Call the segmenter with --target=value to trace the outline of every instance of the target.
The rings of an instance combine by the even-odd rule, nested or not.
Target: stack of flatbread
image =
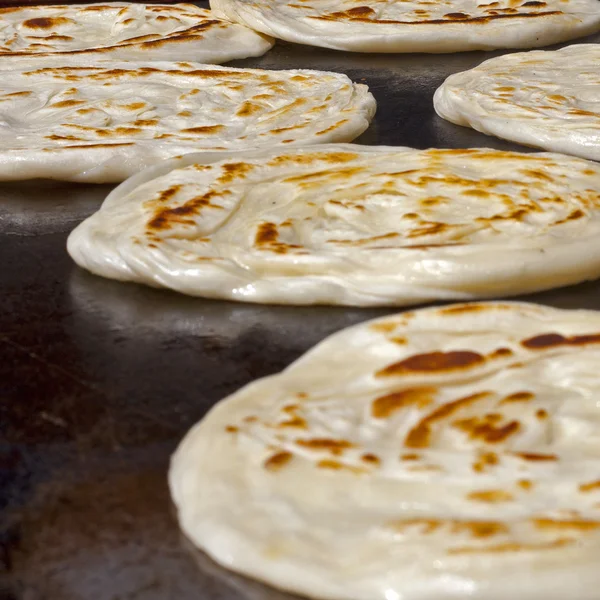
[[[351,141],[366,129],[375,112],[375,101],[364,85],[354,85],[345,75],[311,71],[285,71],[275,72],[219,68],[203,64],[262,54],[273,44],[270,38],[218,17],[191,4],[153,5],[129,3],[111,3],[4,9],[0,10],[0,181],[46,177],[88,183],[119,182],[145,168],[175,156],[198,151],[214,152],[273,146]]]
[[[564,311],[527,304],[463,304],[400,314],[361,324],[331,336],[279,374],[253,382],[220,403],[185,437],[172,460],[169,481],[182,528],[188,537],[223,566],[308,597],[336,600],[529,599],[562,600],[596,600],[600,551],[600,419],[598,408],[600,345],[600,313],[581,311]]]
[[[79,55],[92,62],[99,57],[123,60],[192,60],[197,62],[220,63],[235,59],[261,55],[272,46],[272,40],[245,27],[217,17],[209,11],[191,4],[155,5],[119,2],[102,4],[39,6],[28,7],[0,8],[0,55],[61,54],[55,57],[56,65],[67,55]]]
[[[369,305],[409,305],[439,299],[467,299],[519,294],[575,283],[600,276],[600,164],[556,154],[525,154],[487,150],[415,150],[407,148],[369,147],[345,144],[238,155],[207,164],[206,155],[188,155],[133,178],[109,196],[99,211],[76,228],[68,240],[69,253],[80,266],[105,277],[167,287],[187,294],[261,303]]]
[[[479,131],[531,146],[562,152],[600,161],[600,44],[583,44],[568,47],[558,51],[543,51],[509,54],[486,61],[472,70],[450,76],[435,93],[434,106],[439,115],[455,124],[471,126]]]
[[[539,47],[591,34],[600,30],[600,2],[593,0],[499,0],[481,3],[476,0],[448,0],[442,1],[420,0],[378,0],[374,2],[345,0],[211,0],[211,7],[215,13],[271,36],[293,42],[349,51],[370,52],[421,52],[440,53],[479,49]]]

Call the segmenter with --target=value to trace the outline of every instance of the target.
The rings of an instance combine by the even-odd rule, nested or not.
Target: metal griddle
[[[216,402],[253,379],[277,372],[331,332],[392,311],[385,309],[255,306],[190,298],[174,293],[96,278],[75,267],[64,249],[67,235],[77,223],[94,211],[112,187],[35,181],[0,185],[0,600],[289,600],[293,597],[226,572],[200,553],[193,551],[179,533],[165,481],[169,457],[184,434]],[[281,43],[261,59],[238,61],[230,65],[272,69],[307,68],[339,71],[369,85],[378,102],[378,113],[372,126],[358,141],[362,143],[455,148],[484,146],[501,149],[530,150],[450,124],[434,115],[432,93],[449,74],[470,68],[501,52],[442,55],[371,55],[347,54]],[[531,296],[525,299],[564,308],[600,308],[600,283],[589,283]],[[600,42],[600,35],[580,41]]]

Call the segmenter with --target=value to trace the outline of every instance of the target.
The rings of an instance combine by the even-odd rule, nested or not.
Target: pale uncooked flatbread
[[[214,63],[264,54],[272,45],[272,40],[241,25],[218,18],[209,11],[190,4],[175,4],[169,5],[114,2],[113,3],[0,8],[0,55],[11,54],[65,53],[78,55],[93,61],[97,57],[124,60],[192,60],[197,62]]]
[[[600,164],[554,154],[523,154],[486,150],[427,150],[342,144],[249,154],[207,164],[206,156],[190,155],[134,177],[110,195],[99,211],[76,228],[67,242],[70,254],[81,267],[105,277],[167,287],[187,294],[262,303],[371,305],[408,305],[438,299],[465,299],[520,294],[574,283],[600,276]]]
[[[481,132],[532,146],[600,161],[600,44],[583,44],[570,46],[558,51],[543,51],[509,54],[486,61],[474,69],[450,76],[434,94],[434,108],[440,116],[459,125],[470,126]]]
[[[558,310],[526,303],[452,305],[391,316],[351,327],[328,338],[282,372],[250,384],[218,404],[185,438],[172,459],[169,482],[183,532],[224,566],[290,591],[330,600],[427,600],[456,599],[505,600],[598,600],[598,562],[600,558],[600,412],[597,401],[600,390],[600,313]]]
[[[268,147],[280,144],[312,144],[336,141],[351,141],[366,129],[375,112],[375,101],[365,85],[354,85],[345,75],[305,70],[273,71],[222,68],[197,63],[96,61],[92,67],[81,61],[84,66],[54,66],[53,57],[0,60],[0,180],[15,180],[40,177],[83,182],[119,182],[142,169],[165,159],[191,152]]]
[[[600,30],[600,2],[596,0],[499,0],[480,3],[476,0],[378,0],[374,1],[346,0],[211,0],[211,7],[215,13],[274,37],[298,43],[344,50],[366,52],[419,52],[440,53],[482,49],[539,47],[591,34]]]

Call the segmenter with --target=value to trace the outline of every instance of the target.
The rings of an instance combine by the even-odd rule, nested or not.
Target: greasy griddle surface
[[[81,186],[55,182],[0,184],[0,600],[223,600],[228,599],[288,600],[292,597],[224,572],[204,556],[191,551],[177,528],[165,483],[169,456],[182,436],[215,402],[251,380],[278,371],[331,332],[390,311],[384,309],[306,308],[257,306],[193,299],[168,292],[96,278],[76,268],[65,251],[66,237],[75,224],[94,211],[111,187]],[[232,65],[275,69],[308,68],[340,71],[370,86],[380,106],[374,124],[359,141],[369,144],[409,145],[420,148],[484,146],[503,149],[526,149],[449,124],[434,115],[432,93],[448,74],[469,68],[498,53],[467,53],[459,55],[354,55],[281,44],[263,58],[236,62]],[[590,283],[525,298],[563,308],[600,308],[600,284]]]

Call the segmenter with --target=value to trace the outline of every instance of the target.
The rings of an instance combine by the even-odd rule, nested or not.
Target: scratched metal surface
[[[255,378],[278,371],[332,331],[387,312],[383,310],[254,306],[202,300],[93,277],[74,267],[65,250],[65,239],[75,224],[94,211],[110,189],[106,186],[80,186],[48,181],[0,184],[0,600],[234,600],[288,600],[292,597],[229,574],[198,553],[193,552],[179,534],[168,496],[166,477],[169,456],[186,430],[221,398]],[[513,145],[446,123],[434,115],[431,100],[435,88],[451,73],[469,68],[497,53],[469,53],[458,55],[351,55],[281,44],[261,59],[238,61],[235,66],[278,68],[304,67],[340,71],[369,84],[379,103],[377,118],[360,142],[418,146],[519,148]],[[600,307],[600,284],[590,283],[527,298],[559,307]]]

